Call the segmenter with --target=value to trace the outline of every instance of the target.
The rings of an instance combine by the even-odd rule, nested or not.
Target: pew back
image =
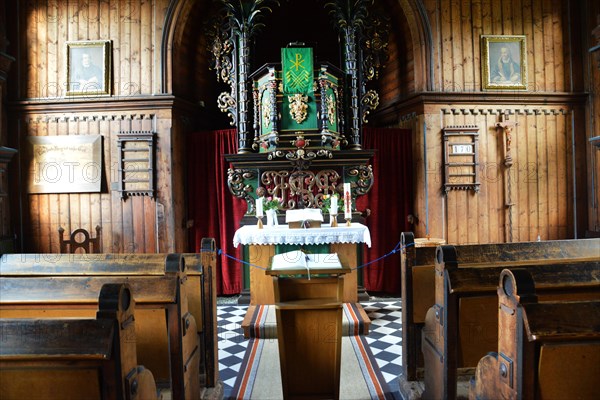
[[[0,318],[46,318],[55,316],[72,317],[90,316],[97,304],[94,294],[106,283],[127,283],[138,300],[138,310],[136,317],[138,337],[137,353],[139,359],[153,371],[158,382],[165,386],[170,386],[173,398],[180,399],[199,396],[199,362],[200,352],[195,319],[188,311],[188,300],[186,286],[187,277],[181,255],[169,254],[163,262],[163,271],[161,275],[141,274],[122,275],[122,271],[113,276],[103,273],[99,277],[89,274],[89,268],[82,270],[88,274],[76,276],[66,276],[64,266],[57,264],[60,271],[59,276],[38,276],[43,274],[38,270],[37,276],[1,275],[0,280]],[[52,266],[45,266],[44,274],[48,274]]]
[[[166,254],[153,254],[103,253],[101,254],[5,254],[0,259],[0,277],[48,277],[73,276],[106,277],[110,280],[116,277],[136,277],[141,284],[143,276],[150,281],[165,274]],[[213,238],[203,238],[201,244],[201,253],[183,253],[187,278],[187,293],[189,311],[195,320],[200,338],[202,360],[201,365],[203,386],[216,387],[218,380],[217,320],[216,315],[216,246]],[[159,313],[142,310],[141,327],[165,325],[159,321],[165,317]],[[158,360],[164,359],[166,353],[147,351],[151,343],[142,335],[139,348],[149,357],[153,356]],[[63,307],[54,311],[53,315],[90,316],[90,311],[78,311],[72,307],[67,310]],[[143,289],[137,297],[140,304],[157,301],[158,294]],[[169,369],[164,365],[154,373],[163,380]],[[159,285],[156,290],[165,293],[172,293],[171,287]],[[155,299],[146,298],[148,294]],[[159,348],[164,348],[165,342]]]
[[[526,399],[572,398],[583,399],[597,398],[598,367],[600,363],[600,301],[568,302],[539,302],[533,276],[527,270],[502,270],[497,291],[499,305],[498,310],[498,351],[484,356],[478,363],[475,378],[471,380],[469,397],[473,399],[521,398]]]
[[[435,266],[436,252],[434,247],[417,247],[414,235],[410,232],[402,232],[401,237],[401,278],[403,306],[403,342],[403,374],[407,380],[412,381],[422,377],[422,371],[423,363],[421,351],[421,334],[428,308],[435,304]],[[586,239],[582,240],[558,240],[539,242],[507,243],[472,245],[456,245],[457,260],[462,266],[475,265],[480,265],[488,263],[498,266],[503,265],[521,265],[534,263],[538,260],[551,260],[556,263],[562,260],[595,260],[599,258],[600,239]]]
[[[156,398],[156,386],[151,372],[136,364],[134,302],[129,288],[124,285],[106,284],[100,289],[99,308],[95,319],[0,319],[0,383],[0,398],[8,400],[15,399],[78,399],[82,398],[99,399],[147,399]]]
[[[473,374],[468,368],[475,368],[480,358],[490,351],[495,351],[498,341],[497,298],[496,291],[498,278],[505,266],[484,265],[480,266],[471,265],[466,268],[460,268],[457,259],[457,249],[452,246],[441,246],[437,248],[436,263],[436,303],[428,313],[423,334],[422,348],[425,360],[425,389],[424,398],[456,398],[456,385],[459,376],[458,367],[466,368],[466,374]],[[544,261],[535,265],[529,260],[521,264],[533,275],[538,287],[538,292],[543,300],[585,300],[600,299],[600,261],[584,261],[574,262],[567,260],[556,262]]]

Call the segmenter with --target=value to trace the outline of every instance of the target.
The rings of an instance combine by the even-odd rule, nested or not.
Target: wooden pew
[[[131,254],[121,253],[117,254],[103,253],[101,254],[21,254],[3,255],[0,259],[0,276],[26,277],[59,276],[160,276],[165,274],[165,254]],[[203,238],[201,242],[201,253],[183,253],[187,278],[187,291],[189,311],[193,315],[197,325],[201,348],[200,379],[202,388],[221,388],[218,373],[217,325],[216,308],[216,246],[213,238]]]
[[[424,325],[427,311],[435,302],[435,247],[416,247],[413,232],[402,232],[400,240],[402,249],[401,258],[402,322],[403,326],[402,335],[402,377],[408,381],[415,381],[423,378],[423,359],[421,351],[421,332]],[[458,261],[463,265],[468,264],[481,264],[489,262],[500,263],[513,263],[517,260],[524,261],[542,259],[553,260],[568,259],[588,260],[598,257],[598,249],[600,245],[600,239],[587,239],[583,240],[560,240],[537,242],[473,245],[456,245]]]
[[[139,260],[152,261],[144,255],[112,255],[114,262],[100,262],[96,264],[81,257],[95,257],[100,255],[57,255],[59,262],[40,261],[34,265],[24,262],[17,266],[7,263],[3,264],[0,279],[0,317],[7,318],[90,317],[97,306],[97,293],[105,283],[128,283],[139,307],[136,312],[137,344],[137,358],[152,371],[159,386],[170,388],[173,399],[196,398],[200,397],[200,351],[195,319],[189,311],[184,258],[179,254],[162,255],[162,273],[151,274],[147,272],[152,263],[145,264]],[[20,267],[28,271],[25,276],[14,271],[10,274],[6,271]],[[63,257],[70,257],[75,261],[69,265]],[[137,266],[132,259],[142,263]],[[32,258],[38,255],[27,255]]]
[[[157,391],[152,372],[137,364],[136,350],[136,340],[134,310],[135,302],[130,290],[126,285],[108,284],[101,287],[98,303],[98,310],[95,319],[0,319],[0,398],[4,400],[41,399],[65,400],[70,399],[157,399]]]
[[[492,263],[478,266],[472,264],[465,267],[459,267],[457,260],[457,249],[453,246],[439,246],[436,253],[435,294],[436,304],[428,311],[423,331],[422,347],[425,363],[425,390],[422,398],[429,399],[447,398],[452,399],[457,398],[457,385],[460,376],[471,376],[479,359],[488,352],[497,350],[497,310],[498,304],[496,290],[498,277],[507,264],[502,262],[500,267]],[[526,266],[527,270],[533,275],[538,287],[538,292],[544,299],[579,300],[600,299],[600,259],[593,261],[585,260],[574,262],[568,259],[558,261],[538,260],[536,265],[533,260],[513,261],[514,265]]]
[[[471,381],[469,395],[471,399],[489,400],[498,399],[597,399],[600,374],[600,301],[576,302],[540,302],[536,292],[537,284],[527,270],[503,270],[498,287],[498,350],[483,357],[478,363],[475,376]]]

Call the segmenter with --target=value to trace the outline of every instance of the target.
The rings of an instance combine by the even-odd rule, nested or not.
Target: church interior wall
[[[586,101],[583,63],[586,51],[580,30],[584,17],[582,8],[571,3],[530,0],[484,1],[425,1],[421,2],[401,1],[406,15],[421,15],[415,19],[422,33],[403,37],[412,44],[399,46],[408,49],[425,46],[430,37],[429,59],[415,56],[415,70],[424,71],[423,77],[430,82],[420,82],[416,74],[409,77],[414,88],[425,87],[430,90],[412,93],[399,91],[385,98],[380,115],[388,126],[409,126],[414,132],[415,197],[414,208],[420,222],[414,229],[421,236],[444,237],[449,243],[479,243],[536,240],[582,237],[590,223],[588,216],[588,166],[585,161],[590,131],[585,119]],[[526,35],[527,91],[507,90],[485,90],[482,83],[481,46],[480,35]],[[480,191],[467,190],[443,191],[444,167],[442,130],[445,126],[476,125],[479,129],[479,159]],[[496,131],[496,123],[507,120],[516,123],[512,136],[513,167],[505,168],[503,134]],[[401,88],[409,85],[396,83],[388,72],[383,83],[384,87]]]
[[[582,9],[593,7],[588,1],[585,8],[568,1],[524,0],[389,0],[392,23],[389,65],[381,74],[381,105],[370,124],[382,126],[404,126],[413,129],[414,167],[414,210],[420,221],[415,227],[418,236],[444,237],[451,243],[478,243],[560,238],[581,237],[586,230],[598,230],[600,214],[598,210],[599,156],[589,144],[600,110],[598,98],[598,70],[588,62],[587,49],[596,9],[586,16]],[[18,203],[12,223],[26,251],[57,251],[58,227],[91,229],[101,224],[105,251],[170,251],[186,249],[185,152],[185,133],[192,130],[228,127],[223,116],[210,118],[209,110],[214,109],[216,85],[213,71],[208,71],[207,42],[200,20],[209,6],[203,1],[47,1],[7,4],[7,24],[10,43],[6,51],[17,59],[7,80],[9,111],[7,144],[20,149],[28,136],[101,134],[103,140],[105,186],[101,193],[14,195]],[[153,125],[157,134],[157,198],[133,197],[123,201],[112,189],[117,133]],[[65,96],[67,40],[112,40],[112,96],[89,99]],[[482,86],[480,35],[526,35],[528,91],[483,91]],[[479,126],[481,187],[479,191],[443,191],[442,128],[453,125],[475,125]],[[516,123],[512,145],[514,163],[509,172],[503,165],[504,142],[494,126],[507,119]],[[506,197],[510,180],[511,198]],[[21,174],[24,160],[18,159]]]

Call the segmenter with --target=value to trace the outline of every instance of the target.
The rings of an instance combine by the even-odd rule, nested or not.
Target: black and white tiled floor
[[[370,333],[367,337],[372,353],[376,358],[381,371],[392,391],[398,391],[398,378],[401,366],[401,301],[377,301],[361,303],[372,321]],[[237,377],[248,341],[244,339],[241,326],[247,307],[234,305],[218,305],[218,338],[220,377],[224,384],[225,396],[231,390]]]

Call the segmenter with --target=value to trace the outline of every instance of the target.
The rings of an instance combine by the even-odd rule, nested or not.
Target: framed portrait
[[[111,42],[107,40],[101,41],[85,41],[67,42],[67,70],[66,74],[67,80],[66,96],[111,95]]]
[[[482,54],[481,58],[482,68],[482,85],[484,90],[527,90],[527,68],[526,37],[523,35],[482,35]]]

